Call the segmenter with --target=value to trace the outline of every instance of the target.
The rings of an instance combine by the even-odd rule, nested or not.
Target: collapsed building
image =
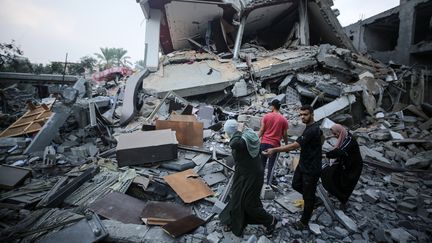
[[[288,242],[293,240],[323,242],[405,242],[410,241],[427,242],[431,240],[432,186],[430,172],[432,168],[432,109],[424,92],[426,79],[421,69],[395,64],[385,64],[358,52],[341,27],[329,0],[219,1],[142,1],[137,1],[146,18],[145,68],[126,79],[99,85],[90,85],[88,80],[78,78],[68,85],[51,87],[49,92],[56,95],[46,100],[35,99],[30,88],[25,89],[15,85],[2,89],[5,112],[20,114],[0,135],[1,162],[0,175],[0,239],[11,242],[27,241],[48,242],[93,242],[97,241],[120,242],[269,242],[261,226],[248,226],[242,239],[222,230],[217,217],[228,201],[235,165],[222,130],[223,122],[232,117],[258,131],[261,118],[269,109],[269,102],[276,98],[283,104],[281,112],[289,120],[289,139],[295,139],[305,129],[296,112],[302,104],[311,104],[315,109],[315,117],[327,137],[322,150],[329,151],[335,143],[328,130],[333,122],[344,124],[357,137],[365,166],[346,211],[335,207],[335,200],[319,185],[317,193],[323,205],[315,209],[308,231],[298,231],[291,226],[301,213],[300,195],[291,188],[293,173],[299,159],[298,151],[279,155],[274,176],[279,185],[272,188],[266,185],[261,194],[265,210],[282,217],[272,241]],[[14,105],[13,97],[22,95],[24,99],[32,97],[26,108]]]

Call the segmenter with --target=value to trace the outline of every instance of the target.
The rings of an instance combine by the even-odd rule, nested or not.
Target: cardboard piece
[[[203,143],[203,123],[197,121],[194,115],[178,115],[172,114],[169,120],[156,120],[156,130],[166,129],[170,129],[176,132],[176,136],[178,143],[182,145],[193,146],[197,146],[202,147]]]

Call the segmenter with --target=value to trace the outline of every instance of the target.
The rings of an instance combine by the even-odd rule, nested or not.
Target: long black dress
[[[266,226],[270,225],[273,221],[273,217],[265,211],[260,199],[260,192],[263,185],[263,178],[264,172],[260,157],[260,155],[254,158],[251,157],[247,150],[246,143],[242,138],[242,132],[236,132],[230,141],[230,145],[234,159],[236,163],[230,201],[219,216],[221,223],[230,226],[233,233],[237,236],[241,236],[244,229],[248,224],[262,224]]]
[[[342,143],[341,147],[326,153],[327,158],[337,159],[333,165],[325,167],[322,171],[321,175],[322,183],[325,189],[342,203],[346,203],[347,202],[357,183],[361,174],[363,163],[358,144],[353,136],[348,132],[346,139]]]

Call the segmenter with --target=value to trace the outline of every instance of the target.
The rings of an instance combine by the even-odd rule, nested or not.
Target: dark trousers
[[[272,182],[270,181],[272,178],[274,165],[277,157],[277,153],[274,153],[269,157],[262,155],[261,156],[263,166],[264,170],[265,170],[267,163],[268,160],[267,176],[266,177],[266,184],[270,184]],[[274,146],[269,144],[262,143],[260,146],[260,148],[261,152],[266,150],[270,148],[274,148]]]
[[[301,172],[298,165],[295,171],[293,179],[292,184],[293,189],[297,191],[303,195],[304,205],[304,210],[302,215],[301,220],[303,224],[307,225],[311,217],[314,208],[315,198],[315,194],[317,186],[318,181],[320,176],[318,175],[312,175]]]

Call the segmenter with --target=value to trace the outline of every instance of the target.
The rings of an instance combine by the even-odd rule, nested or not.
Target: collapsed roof
[[[302,45],[331,44],[345,49],[354,50],[354,46],[343,31],[331,7],[334,3],[330,0],[255,0],[250,1],[242,0],[217,0],[213,1],[203,0],[136,0],[140,5],[147,20],[146,37],[146,64],[151,69],[157,69],[157,64],[159,49],[164,55],[177,50],[187,49],[194,46],[193,41],[198,39],[207,44],[212,43],[216,45],[217,53],[233,52],[235,58],[242,43],[252,40],[259,40],[266,49],[276,49],[284,46],[292,36],[297,34]]]

